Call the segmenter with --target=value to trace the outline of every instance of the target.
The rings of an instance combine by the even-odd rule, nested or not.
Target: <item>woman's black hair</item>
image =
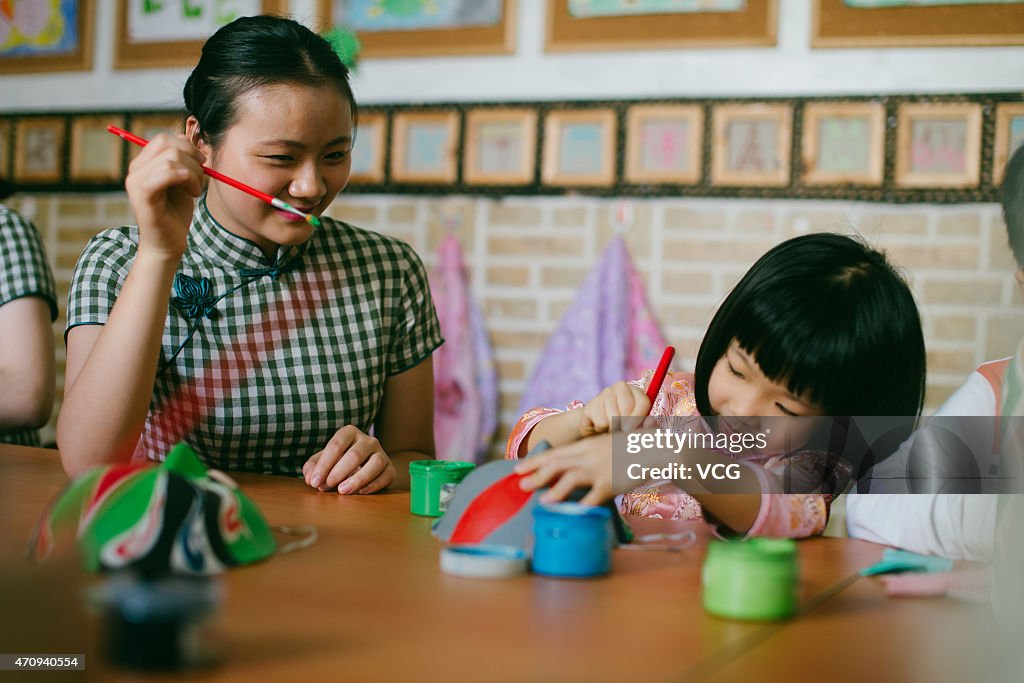
[[[334,83],[349,104],[354,126],[359,113],[348,79],[348,70],[327,41],[295,20],[269,15],[243,17],[221,27],[204,44],[199,62],[186,81],[183,93],[187,114],[196,117],[202,139],[215,148],[235,120],[237,97],[257,87],[284,83],[316,87]]]
[[[832,416],[919,416],[924,397],[926,366],[925,350],[919,312],[908,286],[882,253],[860,240],[838,234],[822,233],[796,237],[779,244],[761,257],[736,285],[716,312],[698,352],[695,371],[697,407],[702,415],[711,415],[707,386],[713,369],[734,338],[755,360],[764,374],[798,396],[807,397]]]

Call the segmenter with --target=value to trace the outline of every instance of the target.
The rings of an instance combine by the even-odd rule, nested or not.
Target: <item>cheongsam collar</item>
[[[197,250],[205,260],[211,260],[228,269],[236,271],[244,275],[265,274],[272,270],[283,272],[297,263],[305,252],[312,239],[301,244],[280,246],[275,259],[268,258],[256,243],[233,233],[218,222],[208,210],[205,193],[197,203],[194,213],[189,236],[189,240],[193,249]]]

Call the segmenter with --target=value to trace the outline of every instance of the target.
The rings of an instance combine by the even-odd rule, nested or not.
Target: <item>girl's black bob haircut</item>
[[[919,416],[924,397],[926,368],[925,348],[918,309],[905,281],[882,254],[859,239],[832,233],[817,233],[789,239],[764,254],[741,279],[716,312],[698,352],[695,371],[697,406],[702,415],[712,415],[707,388],[712,371],[734,338],[753,357],[766,377],[787,387],[793,394],[810,399],[831,416]]]

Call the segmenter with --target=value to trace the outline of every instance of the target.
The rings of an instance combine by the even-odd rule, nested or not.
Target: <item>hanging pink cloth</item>
[[[430,276],[431,291],[445,343],[435,351],[433,357],[434,379],[434,431],[437,457],[441,460],[460,460],[480,462],[485,459],[496,427],[498,398],[496,371],[482,316],[470,296],[461,247],[455,235],[448,235],[439,246],[437,264]]]
[[[580,288],[572,305],[564,315],[545,347],[520,403],[520,413],[539,406],[563,407],[575,400],[589,400],[607,386],[621,380],[630,380],[642,375],[644,371],[655,367],[666,344],[650,308],[642,280],[634,268],[622,237],[616,235],[604,250],[596,266]]]

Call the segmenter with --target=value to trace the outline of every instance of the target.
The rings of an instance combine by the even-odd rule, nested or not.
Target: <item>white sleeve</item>
[[[966,560],[990,560],[996,517],[996,494],[858,494],[852,493],[847,496],[846,512],[848,533],[850,537],[896,547],[919,553]]]
[[[897,547],[916,552],[958,559],[985,560],[991,557],[996,514],[996,496],[987,494],[898,494],[881,492],[864,494],[852,492],[847,496],[847,530],[850,537]],[[993,416],[997,414],[995,395],[988,381],[979,372],[973,372],[936,412],[935,416]],[[905,472],[910,447],[909,438],[894,454],[879,466],[885,472]],[[872,486],[872,491],[887,491],[884,483],[878,487]]]

